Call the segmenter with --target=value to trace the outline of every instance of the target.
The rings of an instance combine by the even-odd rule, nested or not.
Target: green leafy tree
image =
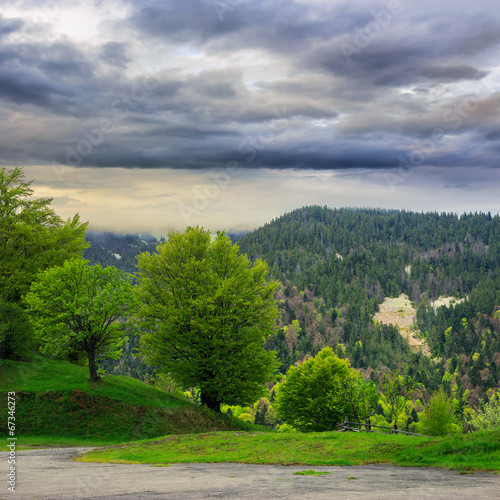
[[[36,333],[41,345],[41,351],[48,354],[63,355],[69,352],[87,354],[90,378],[93,382],[99,380],[97,362],[100,357],[118,357],[120,353],[119,349],[125,336],[125,324],[123,320],[132,313],[135,304],[131,280],[124,274],[114,267],[103,268],[99,265],[90,266],[82,259],[73,259],[64,263],[61,267],[53,267],[42,272],[31,286],[30,292],[25,297]]]
[[[473,416],[469,419],[469,422],[472,426],[474,430],[487,430],[500,429],[500,393],[498,392],[491,397],[490,401],[482,406],[482,408],[478,409],[477,414]]]
[[[278,421],[275,409],[271,406],[267,409],[265,416],[264,417],[264,425],[268,426],[269,427],[275,427]]]
[[[240,254],[238,246],[233,244],[225,233],[220,231],[212,241],[210,232],[197,227],[187,229],[184,233],[170,232],[167,241],[157,247],[157,254],[142,254],[138,256],[139,280],[137,295],[141,305],[139,315],[147,331],[142,338],[141,349],[147,360],[161,372],[168,373],[183,387],[199,387],[202,403],[219,412],[221,404],[244,405],[251,403],[267,393],[265,383],[271,381],[278,366],[275,353],[266,351],[263,346],[266,337],[274,332],[278,313],[274,296],[278,282],[265,282],[269,267],[259,260],[252,266],[246,255]]]
[[[33,333],[27,313],[20,307],[16,304],[6,302],[0,299],[0,359],[28,360],[31,356],[31,352],[34,347],[33,337]]]
[[[395,372],[383,375],[382,390],[385,396],[389,411],[389,418],[390,420],[394,419],[394,427],[397,428],[397,419],[402,413],[413,392],[416,387],[416,383],[412,377],[407,375],[402,375]]]
[[[343,394],[343,380],[349,376],[350,369],[348,360],[340,360],[331,347],[327,347],[321,350],[316,356],[308,359],[298,366],[290,366],[284,381],[276,386],[276,392],[275,409],[280,420],[302,432],[332,430],[338,422],[342,421],[345,416],[352,416],[353,412]]]
[[[441,387],[438,392],[434,393],[429,402],[425,411],[420,417],[419,428],[422,433],[432,436],[444,436],[453,433],[457,428],[452,403]]]
[[[86,247],[85,238],[87,223],[81,223],[78,214],[65,222],[50,208],[51,198],[30,199],[33,193],[30,182],[25,181],[23,172],[19,167],[9,171],[2,167],[0,171],[0,297],[9,302],[18,303],[23,295],[28,291],[31,282],[38,272],[49,267],[60,265],[69,258],[82,255]]]
[[[374,381],[366,381],[357,370],[350,370],[348,374],[342,378],[342,382],[343,396],[348,405],[351,410],[351,413],[359,424],[363,420],[368,426],[370,421],[370,417],[375,414],[380,398],[380,394]]]

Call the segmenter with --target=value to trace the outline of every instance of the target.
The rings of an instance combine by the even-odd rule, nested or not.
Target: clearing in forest
[[[449,296],[440,296],[439,298],[431,302],[432,307],[436,310],[443,305],[447,307],[458,304],[464,301],[466,299],[464,298],[456,299],[456,298]]]
[[[398,327],[400,333],[409,343],[414,350],[420,349],[424,354],[429,355],[430,351],[425,341],[418,337],[419,331],[414,329],[414,324],[416,315],[416,311],[407,295],[403,294],[396,298],[386,297],[374,317],[375,321],[386,324],[392,324]]]

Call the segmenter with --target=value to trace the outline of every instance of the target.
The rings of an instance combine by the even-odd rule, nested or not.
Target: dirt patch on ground
[[[457,299],[453,297],[447,296],[442,296],[437,299],[436,300],[431,302],[431,306],[436,310],[440,307],[444,305],[444,306],[448,307],[452,304],[454,305],[462,302],[466,299],[465,298]]]
[[[430,355],[430,351],[425,341],[419,338],[419,331],[414,329],[416,312],[407,295],[403,294],[396,298],[386,297],[374,317],[375,321],[386,324],[391,324],[397,326],[401,335],[407,340],[412,348],[416,350],[421,350],[425,355]]]

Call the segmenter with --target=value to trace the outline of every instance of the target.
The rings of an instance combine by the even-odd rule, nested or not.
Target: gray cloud
[[[131,63],[131,58],[127,54],[127,44],[123,43],[113,42],[108,42],[102,46],[99,56],[101,60],[111,65],[121,69],[125,69],[130,61]]]
[[[22,19],[17,18],[13,19],[7,19],[0,15],[0,40],[4,36],[12,33],[17,31],[22,28],[24,23]]]
[[[96,91],[97,83],[94,79],[93,66],[79,49],[68,43],[58,42],[54,43],[30,44],[24,43],[19,45],[7,44],[0,48],[0,99],[11,101],[21,106],[28,104],[47,109],[57,114],[72,113],[77,109],[85,110],[85,93],[92,91]]]
[[[45,22],[44,37],[19,41],[12,37],[28,23],[17,18],[0,18],[0,110],[4,119],[0,127],[1,161],[9,164],[19,162],[104,167],[199,169],[218,168],[235,161],[245,168],[344,170],[362,168],[377,170],[398,167],[401,155],[406,157],[426,143],[422,164],[453,168],[465,164],[496,167],[500,129],[497,66],[500,38],[500,21],[493,2],[485,1],[483,6],[462,2],[423,2],[417,6],[401,1],[401,8],[387,17],[388,4],[359,1],[352,3],[279,1],[227,2],[223,17],[209,0],[164,1],[150,0],[143,2],[129,0],[127,14],[116,17],[106,1],[93,5],[104,14],[94,25],[114,26],[83,42],[67,33],[60,34],[55,15]],[[436,130],[442,130],[446,137],[428,146]],[[25,9],[38,3],[24,2]]]

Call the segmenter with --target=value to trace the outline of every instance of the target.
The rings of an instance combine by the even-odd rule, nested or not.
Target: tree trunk
[[[212,410],[216,412],[221,412],[220,405],[222,404],[215,398],[205,394],[202,391],[201,396],[201,401],[202,405],[205,405]]]
[[[98,370],[97,364],[95,358],[95,351],[91,350],[86,353],[88,354],[89,368],[90,380],[96,382],[100,380],[100,379],[97,372]]]

